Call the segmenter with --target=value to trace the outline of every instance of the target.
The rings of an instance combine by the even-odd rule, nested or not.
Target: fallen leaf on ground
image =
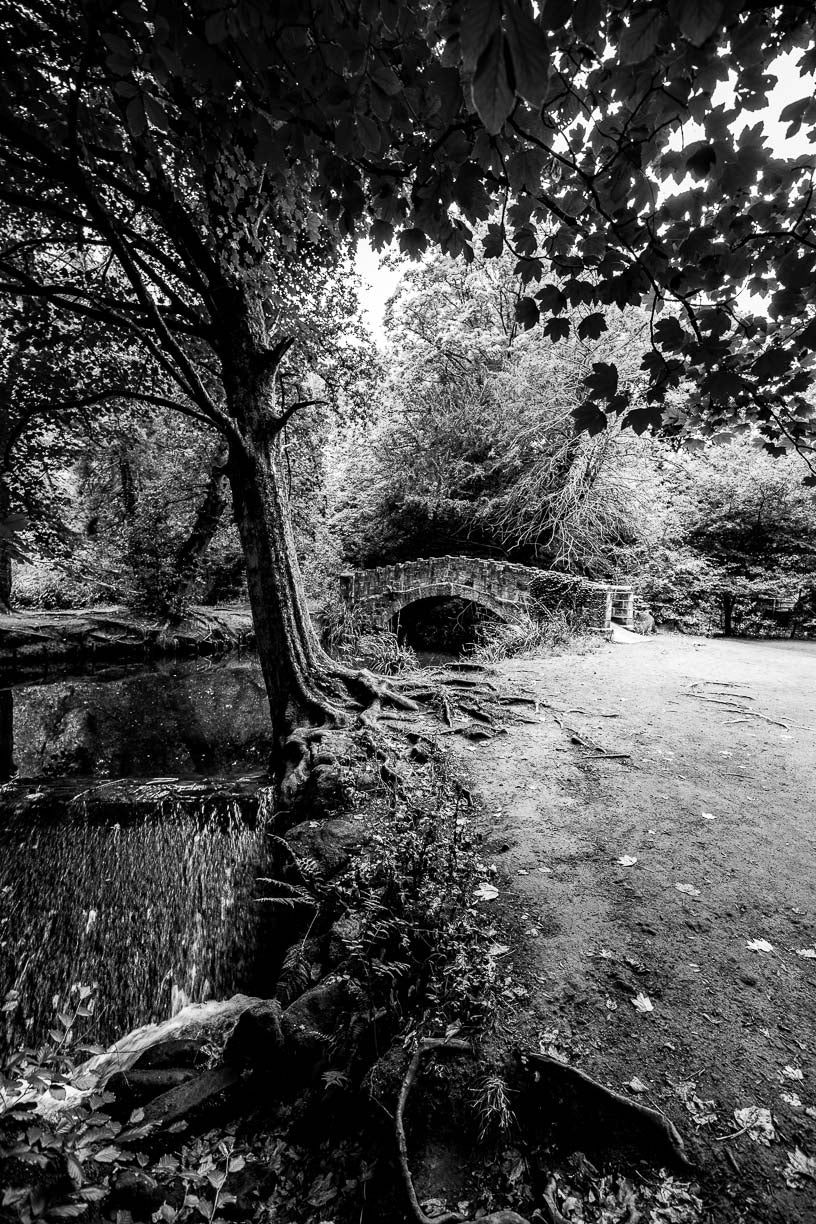
[[[776,1139],[776,1135],[771,1114],[767,1108],[756,1106],[751,1106],[741,1109],[734,1110],[734,1117],[739,1127],[754,1141],[769,1146],[772,1141]]]
[[[495,885],[485,882],[480,882],[474,890],[474,895],[477,901],[484,902],[495,900],[498,895],[498,890]]]
[[[696,1081],[687,1081],[676,1084],[676,1089],[686,1108],[690,1114],[695,1125],[700,1126],[707,1125],[717,1120],[714,1100],[702,1100],[696,1093]]]
[[[801,1189],[805,1180],[816,1181],[816,1159],[806,1155],[797,1147],[793,1152],[788,1152],[788,1161],[784,1171],[785,1176],[788,1186],[794,1189]]]
[[[746,945],[749,950],[759,952],[773,952],[774,950],[773,945],[765,939],[755,939],[753,940],[749,940]]]
[[[652,1220],[667,1224],[695,1224],[703,1218],[702,1213],[703,1204],[701,1198],[692,1191],[699,1188],[690,1184],[677,1181],[669,1176],[653,1194],[653,1200],[656,1206],[650,1214]],[[643,1219],[642,1215],[617,1215],[613,1217],[603,1217],[611,1219]]]
[[[541,873],[552,874],[552,868],[545,866],[540,866],[536,869]]]
[[[802,1100],[797,1094],[793,1093],[782,1092],[780,1095],[780,1099],[792,1107],[797,1109],[802,1107]]]
[[[618,858],[617,861],[621,866],[628,867],[637,864],[638,860],[636,857],[625,855]]]
[[[699,896],[701,891],[693,885],[683,883],[679,883],[675,885],[676,890],[686,895],[695,896]]]
[[[509,946],[495,942],[487,949],[487,956],[493,958],[499,957],[507,954],[510,950]]]
[[[640,991],[635,997],[631,999],[632,1005],[639,1011],[643,1013],[654,1011],[653,1005],[648,997]]]
[[[782,1079],[787,1079],[801,1081],[803,1080],[803,1074],[802,1070],[793,1066],[788,1064],[783,1067],[781,1074]]]
[[[816,948],[796,949],[796,955],[807,959],[816,959]]]
[[[634,1092],[639,1093],[648,1092],[648,1086],[636,1076],[625,1085]]]
[[[712,813],[703,811],[701,813],[703,819],[710,820],[714,820],[716,816]]]

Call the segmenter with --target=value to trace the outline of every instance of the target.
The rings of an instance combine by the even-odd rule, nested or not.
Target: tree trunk
[[[275,741],[279,744],[298,721],[318,714],[329,715],[335,712],[331,680],[331,662],[319,644],[311,622],[296,554],[288,507],[276,470],[275,458],[264,443],[248,442],[242,447],[232,444],[228,468],[235,516],[246,564],[248,590],[261,664],[269,700]]]
[[[724,593],[721,597],[723,613],[723,632],[724,636],[733,636],[733,612],[735,601],[735,597],[730,593]]]
[[[176,584],[168,596],[167,612],[171,621],[178,620],[182,615],[196,575],[199,562],[209,546],[218,528],[227,504],[227,454],[225,449],[219,448],[212,464],[204,495],[189,535],[177,550],[174,569],[177,575]]]
[[[238,298],[227,315],[233,328],[225,337],[221,356],[227,410],[235,428],[229,432],[228,472],[235,518],[245,559],[249,597],[276,745],[281,749],[291,731],[301,722],[341,721],[351,698],[358,708],[385,699],[407,709],[417,709],[415,703],[388,687],[385,681],[333,661],[321,647],[311,621],[295,547],[288,502],[279,472],[281,431],[288,414],[275,410],[275,375],[290,342],[268,343],[262,305]],[[282,773],[282,755],[275,764]]]
[[[0,474],[0,613],[8,613],[11,609],[12,577],[12,539],[3,529],[10,511],[10,497],[8,487],[1,471]]]
[[[134,476],[131,458],[126,449],[123,445],[119,450],[118,463],[122,503],[126,519],[131,521],[135,518],[137,507],[136,481]]]

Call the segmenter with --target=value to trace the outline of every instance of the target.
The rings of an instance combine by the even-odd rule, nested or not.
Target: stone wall
[[[592,583],[509,562],[450,555],[349,572],[340,576],[341,595],[345,604],[372,626],[386,627],[393,616],[409,604],[425,598],[459,598],[477,603],[504,618],[520,610],[547,609],[546,587],[558,588],[559,598],[566,588],[571,592],[571,605],[582,610],[581,619],[592,628],[608,629],[611,623],[613,598],[630,612],[622,623],[631,623],[631,588]]]

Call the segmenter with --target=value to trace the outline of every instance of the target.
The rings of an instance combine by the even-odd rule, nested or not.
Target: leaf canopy
[[[650,382],[647,426],[661,424],[668,394],[685,378],[694,380],[700,421],[718,433],[755,419],[769,444],[811,453],[816,261],[813,185],[816,152],[784,160],[768,146],[760,119],[774,81],[771,67],[782,53],[794,53],[805,78],[816,70],[813,9],[808,3],[745,6],[737,0],[631,0],[549,0],[536,10],[528,0],[367,0],[353,6],[321,0],[238,1],[173,0],[3,2],[0,17],[7,67],[0,85],[0,202],[34,220],[39,237],[92,244],[121,267],[128,293],[111,300],[64,271],[49,288],[32,283],[19,248],[1,252],[0,286],[8,292],[49,292],[63,309],[91,311],[152,344],[200,411],[223,427],[226,423],[191,345],[214,349],[226,378],[231,358],[226,338],[243,317],[272,326],[265,306],[283,257],[326,259],[348,237],[368,236],[380,248],[394,238],[414,258],[431,246],[468,261],[473,255],[473,224],[497,212],[484,252],[514,251],[532,284],[552,274],[597,315],[636,304],[651,310],[652,327],[643,367]],[[800,101],[785,109],[792,128],[814,134],[816,115],[805,80]],[[614,413],[627,410],[611,376],[591,392]],[[542,302],[542,323],[554,340],[567,332]],[[524,305],[524,323],[534,325],[533,306]],[[759,295],[768,311],[749,308]]]

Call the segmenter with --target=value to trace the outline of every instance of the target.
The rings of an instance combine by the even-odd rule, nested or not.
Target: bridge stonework
[[[430,598],[458,598],[483,606],[504,620],[510,618],[516,613],[530,610],[532,584],[545,577],[549,571],[508,562],[461,556],[441,556],[346,573],[340,577],[341,595],[346,606],[374,628],[386,628],[397,613],[418,600]],[[609,629],[613,618],[631,628],[633,613],[632,587],[611,586],[583,581],[580,585],[580,600],[584,621],[593,628]]]

